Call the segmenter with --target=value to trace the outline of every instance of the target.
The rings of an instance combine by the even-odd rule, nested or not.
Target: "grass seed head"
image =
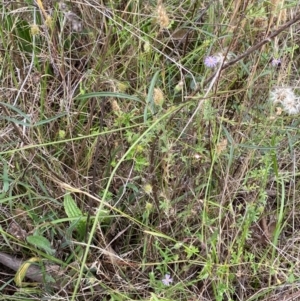
[[[40,32],[38,25],[34,24],[32,24],[30,28],[31,35],[34,36],[38,35]]]
[[[164,102],[164,95],[161,89],[157,88],[154,88],[153,98],[154,104],[158,106],[162,106]]]
[[[149,41],[145,41],[143,45],[144,52],[149,53],[151,50],[151,46]]]
[[[225,151],[227,147],[228,142],[227,139],[224,139],[218,143],[216,147],[216,153],[219,155]]]
[[[53,24],[53,20],[51,16],[49,14],[46,19],[45,23],[48,28],[52,28]]]
[[[169,27],[170,23],[170,19],[169,18],[166,10],[164,6],[161,1],[158,1],[157,8],[157,23],[159,24],[161,29],[165,29]]]
[[[112,99],[111,101],[112,111],[116,113],[120,113],[121,111],[121,110],[116,100],[117,99]]]
[[[153,205],[151,203],[147,202],[145,208],[145,209],[147,212],[151,212],[153,208]]]
[[[146,194],[150,195],[152,193],[153,189],[151,184],[147,183],[148,184],[143,185],[143,189]]]
[[[117,87],[118,91],[123,93],[127,91],[126,90],[128,89],[128,84],[125,82],[117,82]]]

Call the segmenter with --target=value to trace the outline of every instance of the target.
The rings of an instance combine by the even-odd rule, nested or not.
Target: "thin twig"
[[[204,86],[213,79],[218,72],[222,71],[238,62],[244,58],[248,56],[255,51],[259,49],[264,45],[270,42],[274,38],[287,28],[296,23],[300,20],[300,12],[296,17],[287,22],[276,30],[271,33],[270,35],[259,42],[237,57],[226,63],[221,67],[221,69],[216,72],[204,82]],[[200,91],[202,87],[198,87],[197,89],[193,91],[193,93],[189,96],[187,97],[189,98],[193,96]]]

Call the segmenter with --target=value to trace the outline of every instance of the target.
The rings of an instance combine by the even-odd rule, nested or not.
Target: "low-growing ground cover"
[[[137,1],[111,1],[91,0],[60,2],[49,0],[3,1],[1,5],[0,50],[1,97],[0,144],[1,183],[0,200],[0,300],[203,300],[211,301],[298,300],[300,270],[298,258],[300,252],[299,177],[299,115],[300,111],[299,66],[299,5],[297,1]]]

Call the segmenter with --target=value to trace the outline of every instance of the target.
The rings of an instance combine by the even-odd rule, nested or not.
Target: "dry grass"
[[[234,64],[230,63],[297,15],[298,7],[296,2],[221,1],[217,2],[163,1],[154,2],[85,0],[81,2],[28,1],[22,2],[5,1],[0,5],[3,25],[0,29],[1,114],[0,155],[2,189],[0,207],[1,219],[0,300],[225,300],[244,301],[299,300],[299,260],[299,126],[298,115],[287,115],[282,101],[268,102],[269,96],[274,87],[291,87],[298,102],[299,26],[296,22]],[[26,271],[26,260],[34,258],[35,266],[30,268],[42,274],[37,283]],[[215,56],[220,60],[216,68],[207,68],[203,62],[207,55]],[[169,286],[163,284],[164,275],[170,275],[173,281]],[[281,65],[272,66],[273,58],[280,59]]]

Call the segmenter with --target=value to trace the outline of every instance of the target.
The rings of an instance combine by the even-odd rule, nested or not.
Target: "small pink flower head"
[[[204,61],[204,65],[209,68],[213,68],[216,67],[219,62],[219,59],[215,56],[209,56],[205,58]]]
[[[163,284],[167,286],[169,286],[172,282],[173,284],[173,280],[169,274],[166,274],[164,278],[162,280]]]
[[[281,63],[281,59],[277,59],[273,58],[271,62],[272,66],[275,67],[280,67]]]

